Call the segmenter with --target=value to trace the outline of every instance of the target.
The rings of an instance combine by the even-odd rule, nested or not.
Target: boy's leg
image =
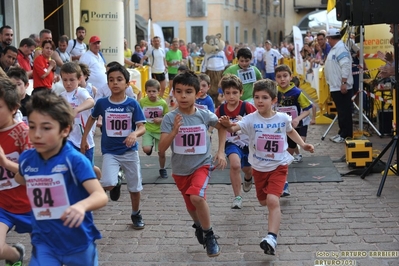
[[[118,174],[120,167],[118,160],[117,160],[115,155],[109,154],[104,154],[103,156],[102,169],[102,177],[100,181],[100,182],[102,186],[105,190],[111,190],[118,185]]]
[[[167,170],[165,169],[166,157],[165,152],[158,152],[159,161],[160,169],[159,171],[160,177],[165,179],[168,178]],[[159,151],[158,147],[160,138],[160,134],[153,134],[154,138],[154,143],[155,151]]]
[[[143,188],[142,183],[141,169],[139,155],[137,151],[129,151],[122,155],[121,154],[120,162],[121,166],[124,170],[127,183],[128,190],[130,194],[131,203],[132,209],[131,217],[133,224],[133,228],[139,230],[144,229],[145,225],[142,218],[140,211],[140,204],[141,192]]]
[[[234,198],[233,203],[231,208],[236,209],[241,209],[242,207],[241,186],[241,161],[239,155],[235,153],[231,153],[228,157],[230,165],[230,178],[234,195]]]
[[[32,253],[30,261],[29,266],[36,266],[47,265],[62,266],[63,264],[51,250],[46,244],[42,243],[38,244],[37,243],[32,246]]]
[[[7,246],[6,239],[7,232],[11,228],[1,221],[0,223],[0,260],[4,260],[12,262],[17,262],[20,258],[20,254],[17,249],[8,245]]]
[[[147,154],[149,156],[151,155],[153,150],[154,140],[150,133],[148,132],[146,132],[142,137],[142,146],[143,152]]]

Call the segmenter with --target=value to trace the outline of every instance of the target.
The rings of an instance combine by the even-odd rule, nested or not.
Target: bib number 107
[[[199,146],[200,142],[200,133],[195,133],[193,134],[185,134],[181,136],[181,137],[183,141],[183,146]]]

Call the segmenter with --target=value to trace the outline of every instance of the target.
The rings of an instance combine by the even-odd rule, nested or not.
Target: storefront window
[[[4,0],[0,0],[0,27],[4,26],[5,22],[4,9]]]

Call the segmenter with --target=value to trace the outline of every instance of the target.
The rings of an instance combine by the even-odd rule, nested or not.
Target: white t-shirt
[[[266,67],[266,73],[273,73],[275,72],[275,68],[278,64],[278,60],[284,57],[275,49],[270,49],[268,52],[266,49],[263,55],[263,60],[264,60],[266,64],[265,69]]]
[[[89,77],[88,82],[92,83],[96,88],[99,88],[107,84],[107,80],[105,63],[103,59],[100,54],[95,55],[92,51],[86,51],[80,58],[79,63],[82,63],[87,64],[91,72]]]
[[[84,54],[87,50],[87,45],[84,43],[80,43],[77,41],[72,39],[68,41],[68,46],[66,50],[71,56],[78,56]],[[76,42],[75,47],[73,47],[75,42]],[[79,61],[77,60],[76,60],[74,61]]]
[[[254,52],[254,56],[257,61],[262,61],[263,59],[263,55],[265,51],[266,50],[262,47],[256,47]]]
[[[156,49],[152,47],[150,48],[149,48],[145,55],[146,56],[147,56],[149,60],[149,64],[151,67],[151,72],[154,73],[164,73],[166,67],[164,62],[165,56],[165,51],[161,48]]]
[[[91,110],[89,109],[77,114],[74,120],[73,128],[68,137],[68,140],[72,142],[74,146],[79,147],[81,143],[82,137],[86,123],[88,118],[91,114]],[[65,98],[70,104],[74,108],[78,107],[85,101],[92,98],[87,90],[83,88],[79,87],[77,89],[71,92],[64,91],[60,95]],[[94,147],[94,142],[93,133],[91,129],[87,138],[87,142],[90,148]]]

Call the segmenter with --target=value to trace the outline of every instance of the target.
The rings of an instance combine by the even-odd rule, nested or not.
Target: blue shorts
[[[96,243],[92,242],[85,251],[67,255],[59,255],[55,254],[47,244],[43,243],[39,244],[35,243],[32,248],[32,254],[29,266],[34,266],[49,265],[60,266],[64,265],[73,266],[85,266],[89,265],[98,266],[98,253],[96,247]]]
[[[268,79],[275,81],[275,73],[274,72],[272,73],[267,73],[265,74],[265,78]]]
[[[94,147],[87,150],[86,151],[84,155],[89,159],[92,164],[93,167],[94,165],[94,148]],[[75,146],[72,142],[69,141],[69,142],[76,150],[80,152],[80,146],[79,148]]]
[[[265,71],[265,62],[263,60],[261,61],[256,60],[256,67],[257,67],[259,71]]]
[[[238,155],[241,161],[241,168],[250,166],[252,165],[248,162],[249,150],[247,146],[243,148],[241,148],[238,146],[232,143],[226,142],[225,149],[225,153],[227,157],[231,154],[235,153],[236,154]]]
[[[31,233],[32,231],[31,221],[32,217],[32,212],[30,212],[19,214],[12,213],[0,208],[0,222],[3,223],[9,227],[10,230],[14,225],[15,227],[15,231],[20,234],[25,233]]]

